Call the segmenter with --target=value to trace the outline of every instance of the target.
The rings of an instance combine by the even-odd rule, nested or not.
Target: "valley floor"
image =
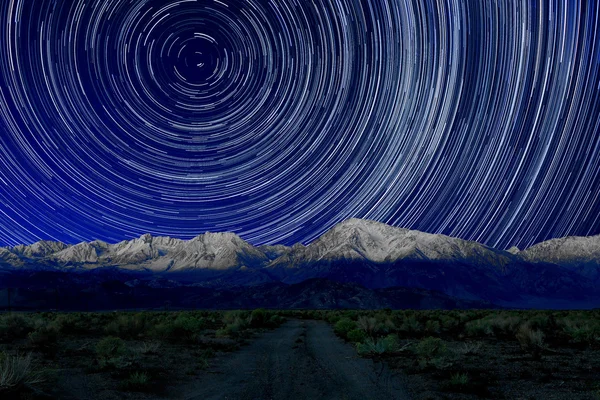
[[[436,310],[402,310],[272,311],[258,309],[253,311],[163,311],[92,313],[16,313],[0,315],[0,400],[78,399],[105,400],[129,399],[136,400],[176,399],[197,400],[296,400],[307,399],[344,400],[413,399],[418,400],[493,399],[600,400],[600,311]]]

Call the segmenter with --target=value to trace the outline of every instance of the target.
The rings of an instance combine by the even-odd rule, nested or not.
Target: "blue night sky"
[[[407,228],[476,240],[497,247],[526,246],[555,236],[600,234],[600,10],[596,1],[327,0],[3,0],[0,11],[0,246],[50,239],[70,243],[100,239],[113,242],[147,233],[187,238],[209,231],[234,231],[253,244],[310,242],[335,224],[349,217],[367,218]]]

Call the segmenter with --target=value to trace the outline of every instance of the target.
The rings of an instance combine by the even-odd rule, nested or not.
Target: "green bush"
[[[418,343],[415,349],[416,355],[422,358],[429,359],[433,358],[437,356],[444,356],[447,352],[447,345],[442,339],[438,338],[431,337],[427,337]]]
[[[97,317],[94,321],[88,321],[83,315],[76,313],[71,314],[61,314],[56,317],[54,322],[56,325],[60,333],[69,335],[73,335],[87,333],[91,331],[95,330],[102,325],[102,321]]]
[[[13,356],[2,355],[4,356],[0,358],[0,396],[3,392],[7,392],[23,386],[33,386],[43,381],[40,374],[32,370],[32,355],[30,354],[26,356],[17,355]]]
[[[403,320],[400,326],[400,331],[410,335],[417,335],[421,333],[423,328],[422,327],[422,326],[416,318],[415,316],[409,316]]]
[[[134,315],[123,315],[119,316],[113,321],[106,326],[105,331],[108,334],[112,336],[117,336],[121,338],[136,338],[147,332],[147,326],[146,315],[142,313],[139,313]]]
[[[468,336],[475,337],[485,337],[493,335],[493,331],[491,323],[486,319],[479,319],[466,323],[465,327],[465,331]]]
[[[267,327],[271,327],[272,328],[277,327],[286,321],[286,319],[280,315],[274,314],[272,315],[271,315],[266,324]]]
[[[356,329],[357,325],[355,322],[348,318],[343,318],[336,322],[334,326],[334,330],[336,334],[343,338],[348,338],[348,333],[353,330]]]
[[[441,331],[441,326],[439,321],[432,320],[428,320],[426,323],[425,327],[425,331],[430,334],[439,334]]]
[[[123,368],[126,364],[124,357],[127,355],[127,347],[124,341],[117,337],[106,337],[98,342],[96,346],[96,352],[99,364],[101,368]]]
[[[216,335],[218,337],[237,337],[241,335],[244,330],[248,329],[250,325],[248,322],[247,318],[245,318],[241,315],[237,315],[234,319],[227,319],[228,322],[225,327],[221,328],[222,329],[217,330]]]
[[[387,353],[391,353],[397,351],[399,347],[399,341],[397,335],[389,335],[384,338],[377,340],[372,339],[374,338],[367,338],[364,343],[356,343],[357,352],[361,355],[382,355]]]
[[[0,317],[0,341],[5,341],[9,342],[14,340],[26,338],[29,333],[34,330],[30,319],[20,314],[8,314]]]
[[[357,321],[356,326],[373,338],[379,330],[380,325],[375,317],[360,316]]]
[[[562,329],[572,342],[577,344],[584,343],[590,343],[600,341],[600,324],[594,321],[574,321],[569,319],[564,321]]]
[[[143,372],[135,372],[130,375],[128,379],[124,380],[121,384],[122,390],[131,391],[138,391],[142,392],[149,391],[151,387],[151,378],[147,373]]]
[[[365,332],[359,329],[353,329],[347,333],[347,339],[351,342],[357,343],[361,343],[365,340],[367,336]]]
[[[531,354],[534,359],[538,359],[541,358],[542,351],[544,350],[544,335],[542,331],[533,329],[527,324],[523,324],[519,329],[516,335],[516,337],[523,351]]]
[[[198,318],[193,316],[189,316],[184,314],[180,314],[174,321],[174,334],[181,336],[187,336],[199,333],[205,328],[206,322],[203,318]]]
[[[250,325],[255,328],[262,327],[267,323],[268,317],[267,312],[263,309],[256,309],[251,312],[250,319]]]
[[[42,326],[33,331],[28,334],[28,338],[30,343],[33,347],[45,349],[49,348],[55,345],[58,340],[59,330],[57,326],[53,324],[47,324],[49,325]]]
[[[449,383],[450,389],[458,391],[465,391],[468,385],[470,380],[468,375],[465,373],[456,373],[451,376]]]

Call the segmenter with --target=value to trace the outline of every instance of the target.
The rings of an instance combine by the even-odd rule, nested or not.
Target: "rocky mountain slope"
[[[179,285],[217,289],[262,285],[271,283],[294,284],[317,278],[344,284],[357,284],[371,290],[399,287],[417,288],[438,291],[446,295],[473,301],[486,301],[498,304],[522,306],[531,301],[558,300],[583,304],[596,302],[599,282],[600,237],[556,239],[539,244],[523,251],[513,248],[508,251],[498,250],[472,241],[398,228],[369,220],[350,219],[337,225],[314,242],[306,246],[299,244],[289,247],[280,245],[254,247],[233,233],[206,233],[188,241],[166,237],[143,236],[133,240],[113,244],[97,241],[69,246],[62,243],[43,241],[32,245],[0,249],[0,268],[6,272],[0,276],[0,288],[7,271],[71,271],[78,274],[91,273],[104,279],[119,271],[118,281],[139,280],[150,282],[158,289],[165,282],[175,282]]]
[[[600,281],[600,235],[589,237],[569,237],[554,239],[537,244],[523,251],[518,253],[525,261],[536,263],[552,263],[576,272],[596,282]]]

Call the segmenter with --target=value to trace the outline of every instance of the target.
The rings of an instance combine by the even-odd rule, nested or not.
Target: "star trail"
[[[476,240],[495,247],[526,246],[555,236],[600,234],[600,8],[595,1],[323,0],[4,0],[0,10],[0,245],[28,244],[43,238],[71,243],[100,239],[113,242],[147,233],[187,238],[209,231],[234,231],[253,244],[309,242],[348,217],[368,218],[407,228]]]

